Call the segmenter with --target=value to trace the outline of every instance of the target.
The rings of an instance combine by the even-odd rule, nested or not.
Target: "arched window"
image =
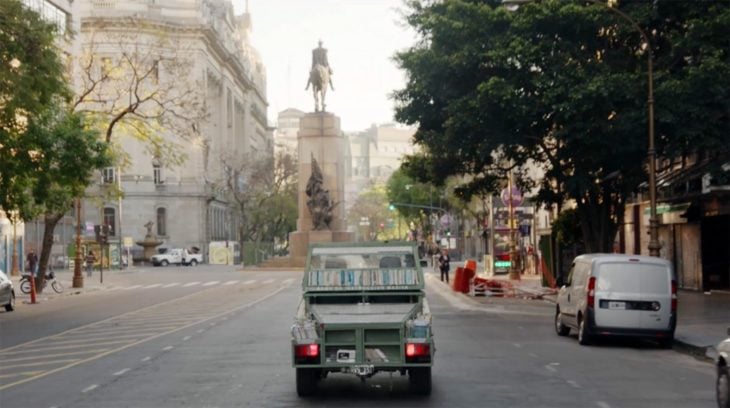
[[[106,207],[103,211],[103,225],[107,225],[109,227],[108,232],[108,236],[116,236],[115,219],[115,209],[110,207]]]
[[[166,209],[164,208],[158,208],[156,212],[157,223],[157,235],[160,236],[165,236],[167,235],[166,228]]]

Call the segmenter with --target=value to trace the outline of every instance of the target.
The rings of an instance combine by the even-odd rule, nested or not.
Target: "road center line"
[[[99,387],[98,386],[97,384],[92,384],[92,385],[82,390],[82,393],[87,393]]]
[[[221,283],[218,281],[210,281],[212,282],[208,282],[202,285],[205,287],[210,286],[211,286]]]
[[[557,372],[557,368],[556,368],[552,365],[549,364],[544,367],[547,369],[547,370],[552,372],[555,373]]]
[[[151,358],[152,357],[148,356],[141,359],[142,362],[146,362],[151,360]]]
[[[196,281],[192,282],[190,282],[186,284],[183,285],[183,287],[189,287],[200,284],[202,282]]]
[[[576,381],[570,380],[566,380],[566,382],[574,388],[578,389],[582,388]]]
[[[276,280],[272,279],[268,279],[262,282],[264,284],[269,284],[274,282]]]
[[[256,282],[256,280],[248,280],[241,283],[244,285],[248,285],[252,284]]]
[[[120,376],[130,371],[132,369],[128,368],[125,368],[119,371],[114,373],[113,375],[116,376]]]
[[[596,404],[601,408],[611,408],[611,406],[607,403],[603,401],[597,401]]]
[[[162,288],[167,288],[177,286],[181,284],[179,282],[175,282],[173,283],[167,284],[162,286]]]
[[[163,348],[164,351],[168,351],[173,349],[173,346],[168,346]]]
[[[232,281],[228,281],[223,284],[225,285],[230,285],[234,284],[238,282],[237,280],[230,280]]]

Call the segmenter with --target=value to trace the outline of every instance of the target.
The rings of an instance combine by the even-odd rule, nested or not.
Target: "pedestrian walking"
[[[32,249],[31,249],[27,255],[26,260],[28,265],[29,271],[34,277],[36,273],[37,272],[36,267],[37,269],[38,260],[37,256]]]
[[[86,269],[87,273],[87,277],[91,277],[92,275],[93,268],[94,264],[96,261],[96,257],[93,251],[94,250],[89,250],[85,258]]]
[[[449,283],[450,258],[447,248],[443,248],[441,253],[438,259],[439,264],[440,274],[441,281],[444,281],[444,276],[446,283]]]

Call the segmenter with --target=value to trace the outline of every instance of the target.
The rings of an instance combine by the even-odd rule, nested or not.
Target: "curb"
[[[673,349],[678,352],[694,357],[699,360],[711,363],[715,363],[714,362],[718,354],[714,346],[699,346],[689,343],[680,340],[675,337],[673,344]]]

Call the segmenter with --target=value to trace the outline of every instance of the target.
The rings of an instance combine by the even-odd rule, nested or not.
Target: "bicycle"
[[[62,285],[59,281],[55,279],[55,272],[51,271],[46,274],[46,278],[44,281],[43,288],[45,289],[49,282],[51,283],[51,286],[56,293],[62,293],[64,289]],[[27,294],[31,292],[31,284],[30,280],[32,275],[30,274],[23,274],[20,281],[20,289],[22,293]]]

